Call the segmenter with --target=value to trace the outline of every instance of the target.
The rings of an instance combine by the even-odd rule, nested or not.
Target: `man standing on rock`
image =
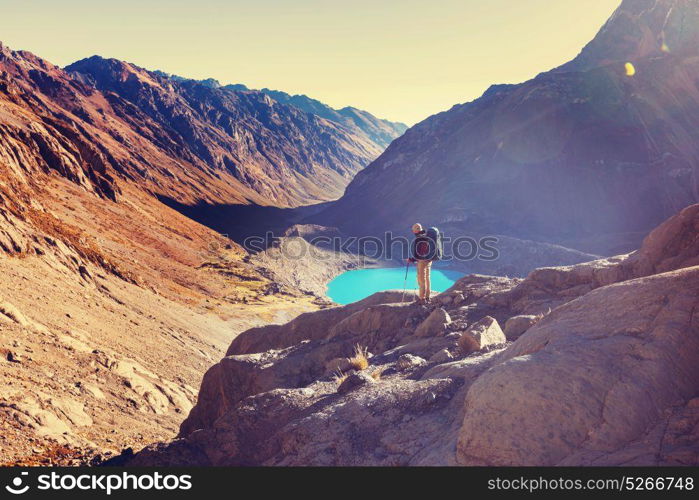
[[[430,277],[432,261],[431,241],[427,236],[425,231],[420,223],[415,223],[411,228],[415,238],[411,246],[411,257],[407,260],[412,263],[417,263],[417,279],[419,287],[419,293],[416,303],[421,304],[429,304],[431,292],[430,285]]]

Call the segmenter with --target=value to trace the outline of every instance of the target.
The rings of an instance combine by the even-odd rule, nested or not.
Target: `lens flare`
[[[626,62],[625,64],[625,68],[626,76],[630,77],[635,75],[636,74],[636,70],[634,66],[631,62]]]

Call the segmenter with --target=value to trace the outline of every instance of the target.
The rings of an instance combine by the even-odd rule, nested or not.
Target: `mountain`
[[[302,110],[344,125],[353,129],[358,129],[365,133],[370,139],[384,149],[396,138],[403,134],[408,127],[404,124],[377,118],[368,112],[352,107],[346,107],[338,110],[305,95],[291,95],[281,91],[264,88],[260,90],[279,102],[297,107]]]
[[[322,102],[304,95],[291,95],[282,91],[263,88],[258,91],[271,97],[276,101],[340,124],[350,129],[355,133],[365,136],[383,150],[396,138],[403,134],[408,127],[403,123],[380,119],[368,112],[350,106],[337,110]],[[153,71],[158,75],[179,82],[193,81],[212,88],[219,88],[238,92],[251,90],[245,84],[233,84],[221,85],[219,81],[212,78],[201,80],[189,79],[181,76],[169,74],[161,71]]]
[[[72,64],[65,68],[72,77],[101,92],[115,113],[134,130],[169,158],[168,176],[175,181],[167,183],[178,193],[171,197],[183,202],[202,200],[223,203],[253,202],[264,205],[289,206],[333,199],[356,172],[381,151],[373,143],[332,122],[301,112],[295,108],[278,103],[260,92],[236,92],[188,80],[174,81],[125,62],[95,56]],[[184,195],[181,188],[188,185],[193,196]]]
[[[573,61],[518,85],[493,85],[479,98],[433,116],[412,127],[367,168],[357,174],[341,198],[314,221],[337,226],[352,233],[377,233],[389,229],[407,230],[416,220],[428,225],[459,224],[462,231],[472,234],[497,234],[559,244],[600,255],[633,249],[646,231],[682,207],[699,200],[699,34],[698,0],[625,0],[598,34]]]

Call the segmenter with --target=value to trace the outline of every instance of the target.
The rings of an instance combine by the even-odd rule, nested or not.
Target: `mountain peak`
[[[98,55],[92,55],[92,56],[79,60],[68,66],[83,66],[87,65],[98,66],[126,71],[133,70],[134,66],[124,61],[113,58],[105,58]]]
[[[576,58],[560,67],[555,71],[581,71],[618,62],[631,62],[643,58],[661,55],[665,53],[680,55],[696,50],[699,45],[699,0],[624,0],[591,42],[587,44]]]
[[[150,80],[152,76],[149,72],[133,64],[113,58],[104,58],[94,54],[93,56],[77,61],[65,67],[65,70],[73,75],[80,74],[83,80],[86,75],[91,75],[92,78],[105,81],[120,82],[125,82],[131,79],[136,79],[141,80],[145,79]]]

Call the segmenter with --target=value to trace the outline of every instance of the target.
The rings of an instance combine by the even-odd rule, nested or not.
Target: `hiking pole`
[[[409,265],[410,265],[410,260],[408,260],[406,264],[406,270],[404,282],[403,291],[402,295],[401,304],[405,303],[404,302],[404,298],[407,285],[407,281]]]

